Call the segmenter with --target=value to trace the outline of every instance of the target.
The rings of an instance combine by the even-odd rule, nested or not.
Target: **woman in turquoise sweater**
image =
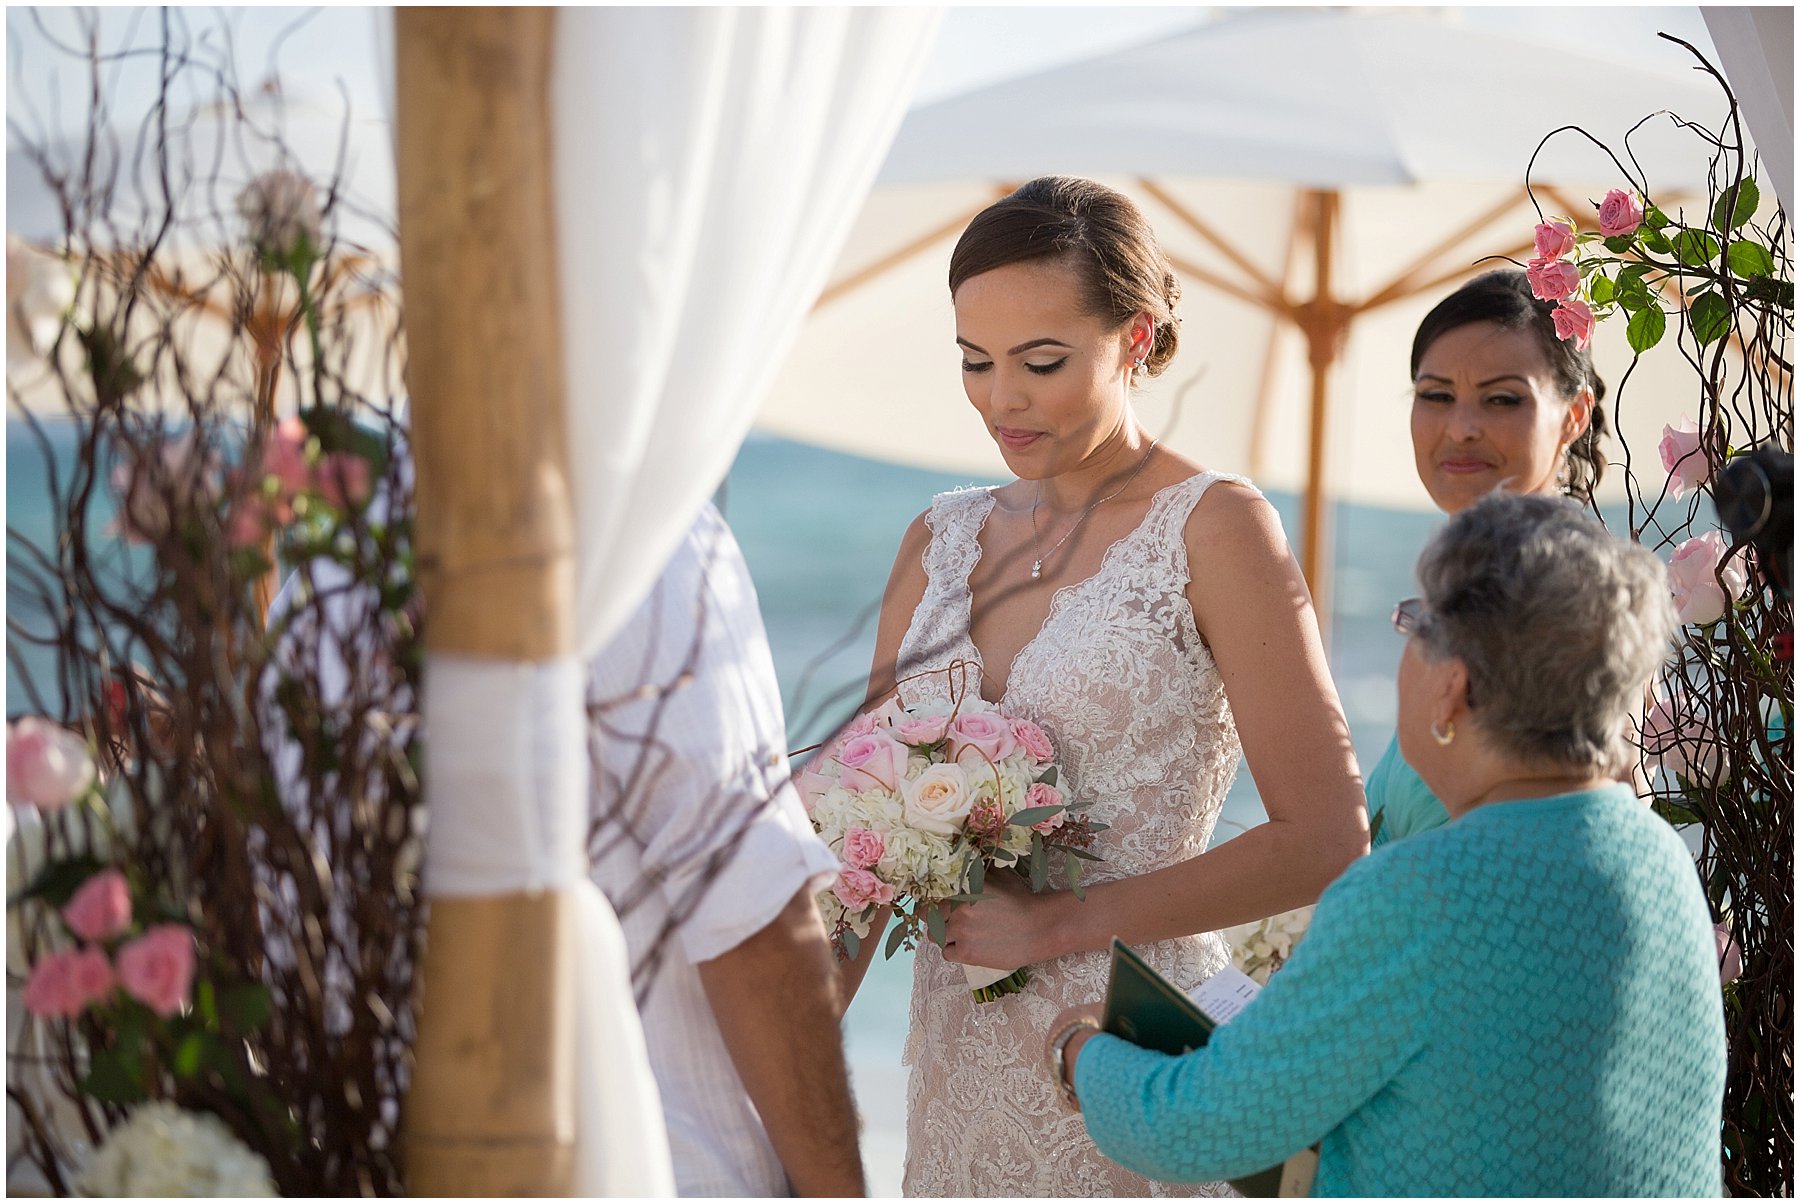
[[[1588,352],[1556,336],[1551,303],[1535,299],[1524,271],[1502,270],[1478,276],[1436,305],[1418,326],[1410,357],[1414,391],[1410,429],[1419,478],[1439,508],[1453,515],[1494,489],[1589,500],[1605,463],[1597,444],[1606,424],[1598,402],[1606,393]],[[1403,758],[1395,740],[1369,773],[1365,784],[1375,847],[1444,824],[1446,810]]]
[[[1675,620],[1661,563],[1557,499],[1498,493],[1458,513],[1420,558],[1423,595],[1398,607],[1395,624],[1410,635],[1399,671],[1400,749],[1451,814],[1451,823],[1378,851],[1354,865],[1321,897],[1307,938],[1257,999],[1199,1050],[1172,1058],[1096,1032],[1097,1005],[1066,1010],[1048,1036],[1099,1149],[1156,1180],[1199,1181],[1241,1176],[1321,1142],[1317,1195],[1717,1196],[1725,1047],[1711,924],[1692,860],[1675,832],[1613,778],[1624,755],[1628,718],[1668,647]]]

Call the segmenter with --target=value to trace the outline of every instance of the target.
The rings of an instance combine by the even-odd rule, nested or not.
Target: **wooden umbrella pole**
[[[544,662],[573,654],[574,540],[566,451],[555,240],[549,88],[554,9],[400,8],[396,12],[398,190],[417,480],[421,587],[429,608],[430,652],[520,662]],[[551,891],[488,897],[432,898],[416,1059],[405,1124],[408,1189],[422,1195],[566,1195],[572,1188],[574,1090],[572,895]]]
[[[1329,642],[1329,579],[1330,532],[1325,483],[1329,376],[1343,343],[1348,313],[1331,295],[1333,246],[1339,200],[1336,191],[1314,191],[1310,196],[1315,210],[1312,235],[1315,260],[1314,298],[1302,322],[1308,344],[1311,373],[1310,428],[1302,569],[1311,590],[1323,637]]]

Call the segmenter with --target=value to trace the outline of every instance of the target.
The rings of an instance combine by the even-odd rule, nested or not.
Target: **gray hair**
[[[1659,559],[1641,546],[1619,540],[1570,502],[1552,497],[1496,492],[1454,516],[1423,552],[1417,567],[1426,611],[1418,633],[1431,657],[1459,657],[1468,669],[1469,703],[1483,732],[1504,752],[1603,774],[1615,773],[1624,763],[1628,719],[1641,706],[1643,688],[1668,653],[1677,622],[1665,568]]]

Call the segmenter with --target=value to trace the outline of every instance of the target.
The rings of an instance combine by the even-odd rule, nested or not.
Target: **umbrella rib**
[[[946,237],[961,230],[978,214],[994,201],[1008,195],[1013,189],[1008,184],[992,186],[990,194],[975,207],[953,218],[893,252],[825,288],[813,306],[815,312],[841,297],[893,269]]]
[[[1423,273],[1441,266],[1438,261],[1517,207],[1520,203],[1516,195],[1509,195],[1435,245],[1406,267],[1384,286],[1354,307],[1361,313],[1437,286],[1460,275],[1462,271],[1438,275],[1425,284],[1419,284],[1416,279]]]
[[[1154,198],[1207,243],[1215,248],[1248,276],[1261,290],[1260,295],[1251,293],[1240,287],[1225,290],[1270,309],[1282,310],[1288,304],[1281,287],[1198,216],[1149,178],[1139,178],[1139,185],[1146,194]],[[1214,287],[1227,287],[1220,284]]]

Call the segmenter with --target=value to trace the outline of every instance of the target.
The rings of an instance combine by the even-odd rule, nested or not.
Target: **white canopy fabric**
[[[1528,247],[1536,217],[1523,192],[1526,165],[1546,133],[1576,123],[1618,147],[1631,126],[1658,109],[1714,125],[1725,114],[1723,97],[1680,47],[1646,36],[1637,70],[1587,57],[1557,40],[1554,21],[1535,42],[1475,31],[1434,13],[1285,9],[1238,13],[1192,30],[949,98],[910,113],[821,302],[757,420],[761,429],[866,456],[998,480],[1005,468],[961,392],[945,273],[950,250],[967,219],[1011,185],[1041,174],[1091,175],[1121,188],[1141,203],[1183,278],[1181,351],[1170,371],[1142,394],[1141,416],[1174,447],[1213,467],[1248,472],[1266,487],[1299,491],[1307,485],[1310,371],[1305,338],[1271,303],[1305,303],[1319,290],[1306,230],[1307,189],[1330,189],[1340,208],[1327,294],[1334,302],[1364,307],[1330,376],[1326,478],[1331,498],[1422,510],[1431,506],[1414,472],[1407,428],[1408,350],[1417,319],[1461,278],[1500,264],[1476,261]],[[1627,181],[1593,143],[1569,132],[1556,137],[1532,171],[1546,212],[1572,214],[1594,227],[1593,200]],[[1704,195],[1706,160],[1698,141],[1658,117],[1631,139],[1657,198]],[[1633,445],[1642,449],[1694,402],[1674,375],[1647,366],[1630,381],[1626,422]],[[1616,384],[1632,360],[1618,321],[1602,327],[1595,346],[1602,376]]]
[[[824,280],[900,119],[937,16],[932,11],[868,9],[609,8],[559,11],[552,90],[555,193],[570,457],[578,554],[577,656],[530,664],[434,655],[426,663],[427,775],[432,817],[425,870],[432,897],[558,890],[576,893],[576,1195],[671,1195],[666,1136],[629,990],[625,947],[616,916],[588,879],[585,860],[589,767],[582,702],[586,663],[638,604],[732,460],[772,376]]]
[[[1794,144],[1794,8],[1790,5],[1772,5],[1764,7],[1730,6],[1705,6],[1700,11],[1721,58],[1719,63],[1740,102],[1749,132],[1759,149],[1769,177],[1785,211],[1792,212]]]

